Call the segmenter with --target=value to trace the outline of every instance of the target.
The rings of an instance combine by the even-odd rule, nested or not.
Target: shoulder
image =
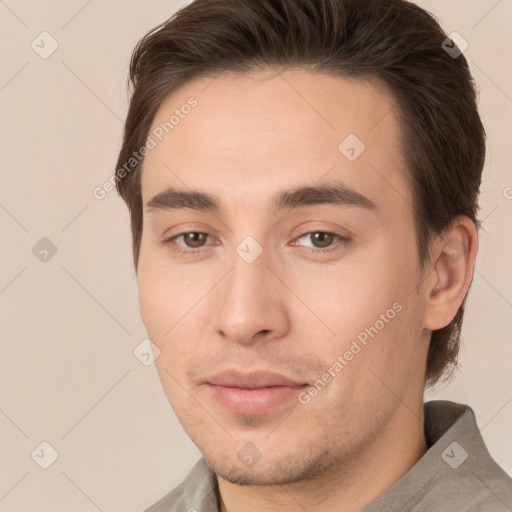
[[[442,400],[425,403],[425,432],[427,437],[432,436],[433,444],[428,451],[424,462],[429,462],[435,469],[435,475],[427,487],[435,501],[441,504],[444,500],[446,510],[458,510],[456,507],[462,505],[472,512],[503,512],[512,510],[512,478],[496,462],[489,453],[481,434],[474,411],[470,406]],[[450,504],[456,504],[454,509]]]
[[[487,449],[478,427],[474,411],[468,405],[442,400],[425,403],[425,435],[429,449],[415,465],[386,491],[366,508],[364,512],[397,512],[405,510],[436,512],[512,512],[512,479],[493,459]]]

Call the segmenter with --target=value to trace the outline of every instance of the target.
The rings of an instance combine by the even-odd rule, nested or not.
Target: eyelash
[[[334,246],[330,246],[326,248],[310,248],[309,252],[316,253],[329,253],[340,249],[338,246],[341,243],[348,243],[352,240],[350,238],[333,232],[325,231],[309,231],[299,236],[294,240],[298,240],[308,235],[320,233],[328,235],[332,235],[339,240],[337,244],[333,243]],[[203,247],[195,249],[189,248],[184,250],[178,248],[173,241],[187,234],[203,234],[211,237],[210,233],[198,231],[189,231],[177,234],[170,238],[163,238],[162,243],[166,246],[170,246],[173,251],[186,254],[196,254],[204,251]],[[182,247],[184,246],[177,246]]]

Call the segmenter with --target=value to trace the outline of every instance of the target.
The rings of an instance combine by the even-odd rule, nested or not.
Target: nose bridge
[[[231,259],[231,271],[227,274],[226,279],[216,298],[218,302],[215,328],[230,339],[239,343],[248,343],[254,339],[255,335],[263,331],[268,334],[273,331],[275,335],[286,326],[286,314],[284,310],[284,306],[279,299],[280,295],[278,282],[273,282],[274,276],[267,266],[270,262],[267,254],[261,245],[254,239],[247,237],[237,247]]]
[[[238,234],[239,242],[233,246],[233,253],[229,259],[231,264],[232,269],[229,275],[229,288],[237,294],[254,291],[263,290],[269,271],[266,266],[270,264],[270,255],[268,247],[265,247],[265,232],[257,226],[252,225],[248,215],[244,213],[238,219],[239,224],[233,226],[234,231],[234,235]],[[258,299],[259,293],[253,296],[254,301]],[[253,229],[247,228],[251,225]]]
[[[267,289],[269,271],[267,267],[268,261],[267,254],[263,251],[261,246],[260,254],[256,254],[257,249],[252,241],[243,241],[236,249],[232,259],[232,269],[227,278],[227,285],[225,291],[225,301],[231,301],[230,307],[239,309],[241,313],[246,308],[260,308],[271,299],[270,293]]]

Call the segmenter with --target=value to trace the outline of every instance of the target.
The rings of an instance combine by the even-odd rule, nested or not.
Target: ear
[[[427,276],[424,281],[425,299],[425,307],[423,321],[423,328],[429,330],[435,330],[443,328],[453,320],[466,294],[471,283],[477,251],[478,241],[477,232],[474,224],[471,219],[465,216],[461,216],[456,218],[448,230],[432,242],[430,264],[425,270]]]

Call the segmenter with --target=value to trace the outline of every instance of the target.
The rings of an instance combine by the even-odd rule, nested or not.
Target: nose
[[[290,327],[287,306],[291,301],[287,294],[287,290],[275,275],[275,270],[268,267],[268,261],[264,252],[254,261],[249,263],[237,254],[233,257],[231,270],[218,288],[214,300],[218,303],[214,320],[214,326],[217,332],[227,339],[239,344],[247,345],[263,340],[267,340],[282,337]]]

